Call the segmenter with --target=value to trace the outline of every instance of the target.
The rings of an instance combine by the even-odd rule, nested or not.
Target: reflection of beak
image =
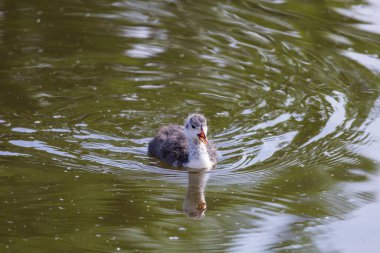
[[[205,144],[209,143],[208,142],[205,134],[203,130],[202,128],[201,133],[197,134],[198,137],[200,141],[204,143]]]
[[[202,214],[206,211],[207,207],[207,204],[203,202],[202,202],[198,204],[197,209],[201,215]]]

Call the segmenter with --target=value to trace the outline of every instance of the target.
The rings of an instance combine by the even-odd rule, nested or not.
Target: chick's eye
[[[193,125],[191,125],[193,129],[197,128]]]

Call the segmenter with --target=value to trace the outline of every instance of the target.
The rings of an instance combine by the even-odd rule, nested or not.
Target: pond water
[[[284,0],[240,1],[88,1],[74,0],[50,1],[2,0],[0,4],[0,204],[0,252],[181,252],[378,252],[380,231],[378,215],[380,211],[380,77],[380,5],[376,0],[318,1]],[[209,172],[192,172],[169,166],[147,155],[147,144],[160,126],[170,123],[181,124],[190,112],[202,112],[209,120],[209,139],[213,139],[218,149],[218,165]],[[196,209],[205,201],[207,206]]]

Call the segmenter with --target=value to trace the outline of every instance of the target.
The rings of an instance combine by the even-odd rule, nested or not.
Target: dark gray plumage
[[[170,164],[178,166],[182,166],[188,162],[188,146],[187,139],[183,131],[183,127],[176,125],[170,124],[172,125],[161,127],[156,136],[150,141],[148,149],[149,154],[153,155]]]
[[[185,127],[171,124],[160,128],[155,137],[149,142],[148,151],[149,154],[155,156],[169,164],[176,166],[181,166],[186,167],[189,165],[197,168],[201,166],[209,167],[216,163],[216,150],[213,144],[206,139],[207,129],[207,122],[204,116],[200,114],[192,114],[185,120]],[[207,150],[207,155],[205,156],[205,150]],[[204,161],[205,159],[210,162]]]

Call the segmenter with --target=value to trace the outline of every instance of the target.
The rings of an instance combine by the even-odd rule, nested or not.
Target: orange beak
[[[201,133],[197,134],[198,137],[200,141],[204,143],[205,144],[209,143],[208,142],[205,134],[203,130],[202,128]]]

